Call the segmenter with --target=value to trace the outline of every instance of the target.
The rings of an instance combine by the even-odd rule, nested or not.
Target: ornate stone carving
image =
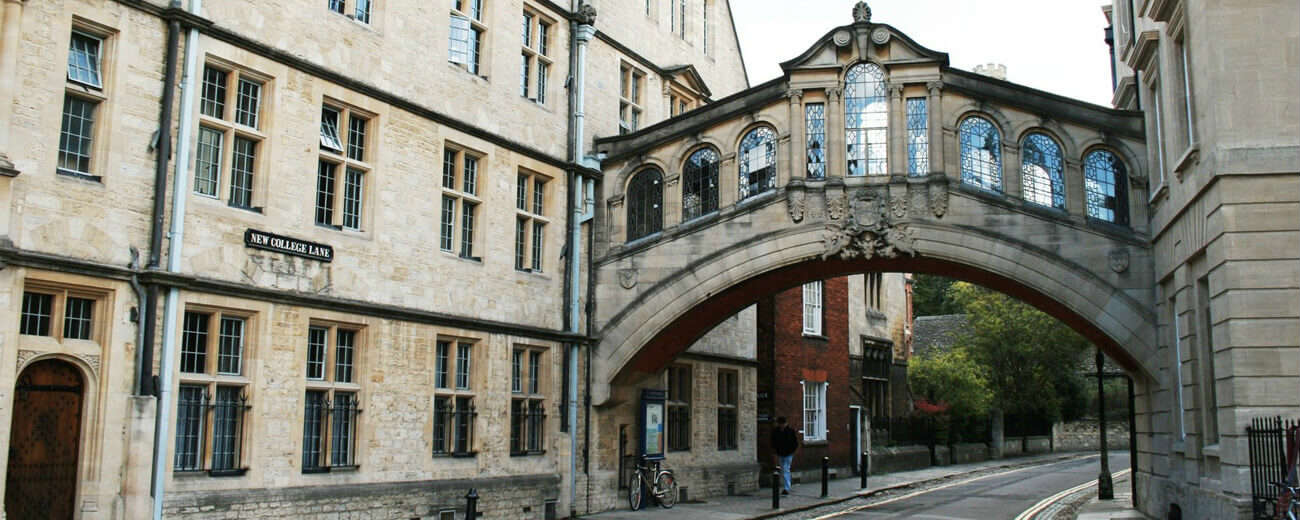
[[[26,363],[29,360],[40,354],[40,352],[29,350],[19,350],[17,356],[17,363],[16,368],[19,372]]]
[[[845,217],[847,202],[843,194],[836,194],[828,190],[826,194],[826,205],[827,217],[831,220],[840,220]]]
[[[854,7],[852,12],[855,23],[869,23],[871,20],[872,13],[870,8],[865,1],[859,1]]]
[[[943,86],[943,84],[941,81],[931,81],[926,83],[926,86],[931,96],[939,96]]]
[[[594,25],[597,14],[597,10],[592,4],[584,2],[579,8],[576,14],[579,24],[584,25]]]
[[[797,103],[802,101],[803,89],[791,89],[786,92],[786,96],[791,103]]]
[[[940,182],[929,184],[929,202],[931,211],[936,218],[941,218],[945,215],[948,208],[948,190],[946,182]]]
[[[290,256],[279,253],[250,253],[245,260],[241,275],[243,281],[254,284],[307,293],[327,295],[332,293],[332,271],[329,264]]]
[[[853,197],[851,210],[846,223],[829,223],[824,240],[825,249],[822,258],[827,259],[837,256],[846,259],[894,258],[901,255],[916,256],[914,233],[905,225],[895,225],[888,216],[882,195],[866,190],[860,190]]]
[[[806,190],[801,180],[797,179],[792,179],[787,187],[787,208],[790,216],[793,222],[798,223],[804,219],[806,208]]]
[[[872,31],[871,36],[870,34],[871,41],[877,45],[883,45],[889,42],[891,38],[891,34],[889,30],[883,27],[878,27]]]
[[[838,47],[842,48],[848,46],[852,40],[852,36],[850,32],[846,30],[837,30],[832,36],[832,42]]]
[[[839,100],[842,94],[842,88],[838,87],[829,87],[824,90],[829,101],[835,102]]]
[[[638,270],[634,268],[627,268],[618,270],[619,283],[622,288],[630,290],[637,285],[637,281]]]
[[[904,218],[907,216],[908,202],[905,196],[896,196],[890,198],[890,209],[894,218]]]
[[[1110,250],[1108,254],[1109,268],[1116,273],[1122,273],[1128,270],[1130,263],[1130,255],[1127,249],[1121,247]]]

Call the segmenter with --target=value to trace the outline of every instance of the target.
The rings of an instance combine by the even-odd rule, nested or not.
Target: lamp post
[[[1114,498],[1113,484],[1108,462],[1107,432],[1104,393],[1104,357],[1102,351],[1097,347],[1095,358],[1097,375],[1098,395],[1100,454],[1100,473],[1098,479],[1098,498],[1104,500],[1110,500]]]

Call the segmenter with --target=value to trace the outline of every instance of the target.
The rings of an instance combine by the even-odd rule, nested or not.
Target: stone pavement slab
[[[1005,459],[966,464],[933,467],[916,470],[869,476],[867,490],[859,489],[859,477],[832,480],[828,486],[828,497],[820,498],[820,481],[815,481],[794,485],[791,494],[782,497],[780,510],[772,510],[770,488],[761,488],[755,492],[743,495],[710,497],[706,499],[679,503],[671,510],[648,504],[640,511],[628,510],[624,496],[623,508],[587,516],[604,520],[698,519],[703,520],[757,520],[819,507],[895,489],[927,484],[949,479],[954,479],[980,471],[1028,466],[1097,455],[1090,453],[1058,453]]]

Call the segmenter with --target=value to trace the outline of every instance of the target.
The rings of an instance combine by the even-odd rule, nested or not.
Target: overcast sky
[[[948,53],[951,66],[971,71],[977,64],[996,62],[1007,66],[1008,81],[1110,107],[1111,94],[1108,49],[1104,42],[1105,19],[1101,7],[1107,0],[869,0],[874,22],[889,24],[929,49]],[[779,63],[796,57],[832,28],[852,22],[852,8],[857,0],[730,0],[751,86],[780,76]]]

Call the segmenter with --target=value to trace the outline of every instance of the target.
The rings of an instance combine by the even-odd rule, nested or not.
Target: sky
[[[924,47],[949,54],[950,66],[971,71],[977,64],[994,62],[1007,66],[1007,81],[1109,107],[1111,98],[1109,55],[1104,39],[1105,18],[1100,7],[1110,3],[1105,0],[869,0],[873,22],[889,24]],[[832,28],[852,23],[852,8],[857,0],[730,0],[751,86],[781,76],[779,63],[796,57]]]

